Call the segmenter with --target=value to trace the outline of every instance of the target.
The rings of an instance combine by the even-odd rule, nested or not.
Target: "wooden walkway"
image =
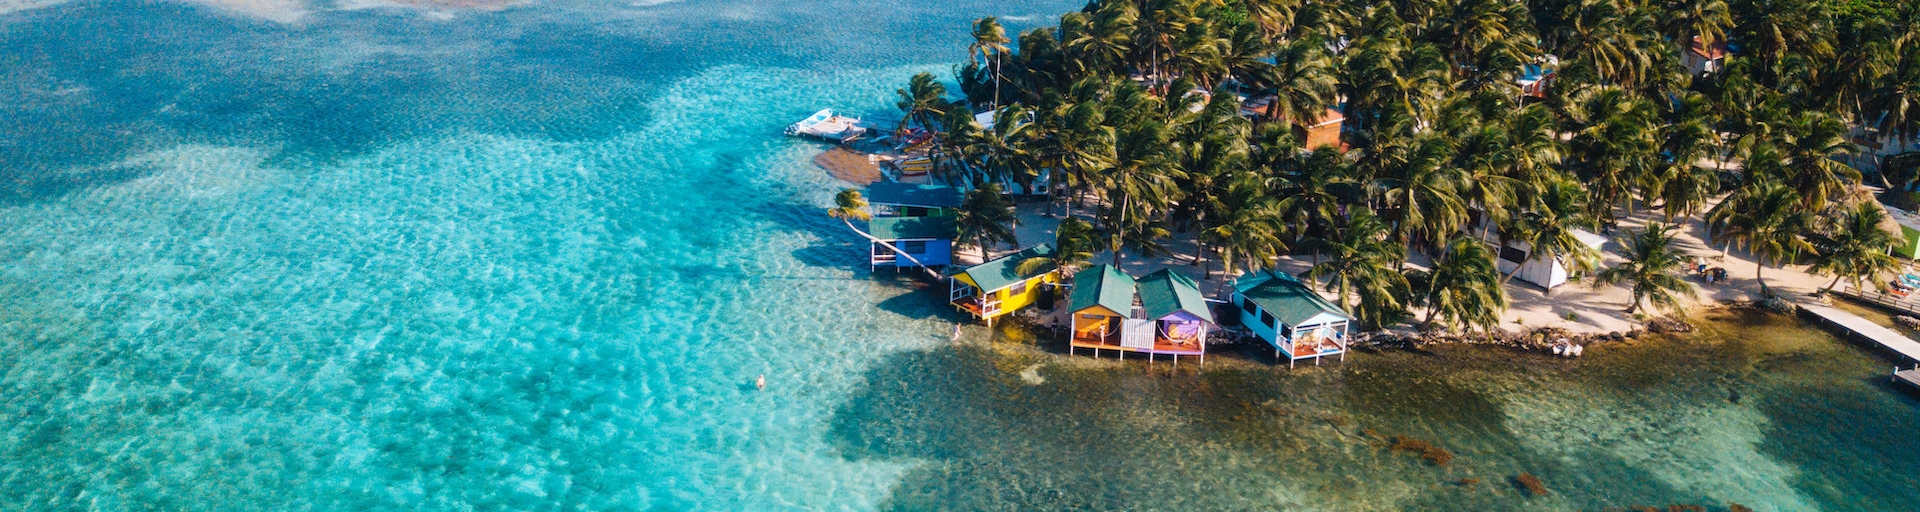
[[[1920,362],[1920,343],[1896,332],[1891,329],[1850,313],[1831,307],[1803,301],[1800,305],[1802,310],[1830,324],[1850,332],[1856,336],[1873,342],[1888,350],[1901,355],[1914,362]]]
[[[1897,370],[1894,374],[1894,379],[1899,382],[1902,382],[1910,386],[1920,387],[1920,367],[1916,367],[1908,370]]]
[[[1920,317],[1920,299],[1911,300],[1875,290],[1869,290],[1865,291],[1853,289],[1849,286],[1835,288],[1833,293],[1865,302],[1869,302],[1907,315]]]

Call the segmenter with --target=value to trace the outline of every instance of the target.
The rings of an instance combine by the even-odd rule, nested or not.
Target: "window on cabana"
[[[1009,295],[1019,295],[1024,294],[1028,286],[1028,281],[1022,281],[1012,286],[1009,290]]]

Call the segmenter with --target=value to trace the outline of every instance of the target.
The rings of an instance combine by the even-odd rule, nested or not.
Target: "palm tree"
[[[978,20],[974,23],[973,40],[969,47],[969,54],[978,55],[983,65],[989,62],[993,65],[994,97],[993,107],[999,108],[1000,84],[1003,80],[1001,69],[1002,56],[1009,50],[1007,44],[1011,42],[1004,29],[998,22],[996,17],[989,16]]]
[[[1358,319],[1370,325],[1380,326],[1396,320],[1405,309],[1405,299],[1409,286],[1404,276],[1395,269],[1396,262],[1404,257],[1404,249],[1387,241],[1388,227],[1369,211],[1362,208],[1355,211],[1331,237],[1310,239],[1305,244],[1327,254],[1328,258],[1314,265],[1308,272],[1308,277],[1316,281],[1324,279],[1336,289],[1338,302],[1342,309],[1353,311]],[[1350,291],[1359,291],[1361,301],[1353,308],[1348,308]]]
[[[1591,219],[1582,208],[1583,193],[1579,184],[1567,181],[1557,181],[1546,188],[1532,208],[1520,214],[1512,238],[1527,243],[1530,248],[1528,258],[1549,262],[1558,261],[1571,275],[1591,272],[1598,264],[1598,253],[1574,234],[1575,229],[1589,224]],[[1518,271],[1517,265],[1515,271],[1501,278],[1501,283],[1505,285]],[[1550,295],[1551,287],[1543,293]]]
[[[1108,234],[1115,265],[1119,266],[1122,247],[1133,247],[1144,253],[1156,251],[1158,245],[1153,241],[1167,231],[1154,221],[1180,199],[1175,180],[1183,176],[1171,152],[1165,125],[1148,119],[1121,128],[1115,148],[1115,156],[1112,166],[1099,173],[1105,202],[1102,214],[1102,231]]]
[[[1185,33],[1189,25],[1199,21],[1196,11],[1198,2],[1194,0],[1156,0],[1143,3],[1139,18],[1133,25],[1135,62],[1144,62],[1144,66],[1137,66],[1146,69],[1153,75],[1149,85],[1157,91],[1165,86],[1164,64],[1176,51],[1178,38]]]
[[[1871,114],[1864,119],[1880,119],[1878,128],[1884,133],[1896,136],[1903,142],[1912,140],[1920,134],[1920,36],[1916,36],[1893,69],[1880,82],[1879,86],[1872,91],[1868,100],[1868,110]]]
[[[1238,3],[1248,15],[1249,20],[1261,30],[1261,35],[1268,39],[1273,39],[1291,29],[1295,13],[1302,2],[1298,0],[1242,0]]]
[[[1537,104],[1522,108],[1505,119],[1506,130],[1511,155],[1507,160],[1507,176],[1516,181],[1516,204],[1528,204],[1534,199],[1534,191],[1559,178],[1557,167],[1563,160],[1564,150],[1553,113],[1543,105]]]
[[[1490,336],[1508,305],[1508,299],[1492,260],[1492,254],[1486,246],[1472,239],[1456,238],[1446,246],[1443,256],[1436,262],[1432,271],[1425,274],[1423,296],[1427,314],[1422,323],[1430,324],[1438,317],[1450,331],[1468,332],[1477,326]]]
[[[983,256],[987,255],[990,248],[1000,243],[1018,244],[1017,239],[1011,225],[1017,221],[1014,207],[1005,197],[997,184],[989,183],[967,193],[955,219],[958,230],[957,240],[973,245],[981,249]]]
[[[851,224],[851,221],[856,219],[864,221],[871,219],[871,213],[867,210],[868,204],[859,190],[849,188],[837,193],[835,197],[836,206],[828,210],[829,216],[841,220],[851,230],[872,242],[878,244],[911,261],[937,280],[943,277],[908,253],[888,242],[877,238]]]
[[[1375,185],[1380,191],[1382,209],[1388,212],[1394,227],[1396,241],[1406,245],[1422,242],[1437,244],[1447,235],[1458,229],[1468,219],[1467,204],[1463,196],[1465,176],[1461,170],[1451,165],[1451,150],[1446,140],[1438,136],[1423,138],[1415,142],[1405,160],[1389,170],[1390,175],[1377,181]]]
[[[1595,219],[1609,220],[1613,219],[1613,207],[1626,197],[1631,183],[1651,167],[1656,156],[1656,142],[1653,130],[1658,124],[1652,108],[1646,101],[1619,87],[1599,87],[1583,93],[1569,110],[1569,116],[1576,129],[1569,145],[1575,171],[1590,187],[1591,197],[1587,203]]]
[[[1667,222],[1672,222],[1678,216],[1690,216],[1699,210],[1710,198],[1718,193],[1719,183],[1717,173],[1697,164],[1708,158],[1718,139],[1702,108],[1705,102],[1696,94],[1691,96],[1679,120],[1660,129],[1664,161],[1655,166],[1642,186],[1644,199],[1650,206],[1655,198],[1660,198]]]
[[[1028,143],[1037,138],[1033,136],[1033,123],[1029,121],[1031,110],[1017,103],[1013,103],[995,110],[993,126],[979,131],[977,136],[968,141],[965,153],[970,159],[969,163],[983,174],[971,176],[975,182],[1012,183],[1026,189],[1038,175],[1040,162],[1027,148],[1034,146]]]
[[[1091,75],[1107,76],[1116,74],[1122,69],[1126,56],[1132,52],[1134,26],[1139,17],[1132,2],[1104,2],[1090,15],[1079,13],[1070,13],[1062,18],[1062,39],[1069,52],[1075,56],[1071,61],[1078,64],[1079,70]]]
[[[1662,33],[1682,51],[1687,51],[1692,41],[1696,38],[1704,45],[1726,40],[1726,33],[1733,22],[1728,5],[1724,0],[1661,0],[1664,15],[1661,19]]]
[[[1090,184],[1093,171],[1110,167],[1114,158],[1114,129],[1105,124],[1104,108],[1093,101],[1061,106],[1059,113],[1045,118],[1054,125],[1049,131],[1051,136],[1040,139],[1045,146],[1043,160],[1049,163],[1058,179],[1049,180],[1068,192],[1064,216],[1071,216],[1074,199],[1082,188]]]
[[[1899,265],[1889,253],[1896,241],[1894,236],[1882,227],[1887,215],[1875,202],[1863,201],[1840,213],[1829,228],[1813,235],[1811,242],[1818,250],[1809,271],[1816,274],[1833,275],[1834,279],[1825,289],[1831,291],[1843,278],[1850,281],[1856,290],[1861,289],[1862,281],[1874,283],[1876,287],[1881,287],[1879,276],[1899,271]]]
[[[1492,85],[1510,83],[1502,78],[1509,76],[1537,52],[1532,41],[1537,38],[1526,28],[1531,22],[1524,3],[1501,0],[1461,0],[1453,5],[1451,12],[1435,21],[1439,26],[1434,35],[1446,49],[1456,75],[1465,81],[1463,89],[1476,90]]]
[[[1811,252],[1816,249],[1802,237],[1809,226],[1809,216],[1800,207],[1801,197],[1798,191],[1783,184],[1762,178],[1744,185],[1707,213],[1708,226],[1716,228],[1713,241],[1731,246],[1737,244],[1744,247],[1755,256],[1756,280],[1760,282],[1764,293],[1767,286],[1761,274],[1766,263],[1784,264],[1790,256],[1799,252]]]
[[[1605,82],[1631,87],[1647,75],[1653,64],[1651,54],[1659,49],[1648,48],[1646,39],[1648,34],[1641,32],[1637,22],[1644,19],[1644,10],[1633,7],[1640,2],[1625,2],[1617,0],[1571,0],[1561,4],[1561,10],[1550,15],[1558,22],[1550,24],[1552,30],[1546,34],[1554,42],[1549,46],[1568,64],[1589,69]]]
[[[1089,264],[1093,258],[1098,245],[1092,225],[1084,221],[1070,217],[1062,220],[1056,229],[1055,251],[1049,256],[1037,256],[1025,259],[1016,264],[1016,271],[1023,275],[1033,274],[1045,268],[1055,268],[1065,277],[1070,277],[1079,269]]]
[[[1274,203],[1266,196],[1264,187],[1249,172],[1228,186],[1225,193],[1215,198],[1215,209],[1206,227],[1198,235],[1200,240],[1218,252],[1223,265],[1223,276],[1230,278],[1234,276],[1236,262],[1247,268],[1264,268],[1276,257],[1286,251],[1287,245],[1283,237],[1281,217]]]
[[[1817,60],[1828,56],[1833,52],[1832,39],[1834,30],[1830,17],[1824,11],[1825,2],[1809,0],[1751,0],[1729,4],[1735,8],[1731,38],[1741,42],[1744,52],[1758,57],[1764,69],[1776,74],[1784,60],[1791,56],[1799,56]]]
[[[1335,151],[1316,151],[1302,159],[1294,170],[1269,177],[1271,196],[1277,198],[1282,220],[1293,229],[1295,237],[1310,236],[1328,227],[1339,216],[1343,205],[1358,204],[1364,197],[1364,187],[1350,179],[1350,171],[1341,154]]]
[[[1274,98],[1268,105],[1265,114],[1269,119],[1288,119],[1313,122],[1323,116],[1326,108],[1333,103],[1337,93],[1337,82],[1331,70],[1333,64],[1324,42],[1317,38],[1305,38],[1280,46],[1273,56],[1275,63],[1265,76],[1247,77],[1249,84],[1257,88],[1273,90]]]
[[[1618,239],[1626,250],[1626,261],[1604,270],[1597,275],[1597,283],[1614,284],[1631,281],[1632,302],[1625,312],[1632,314],[1645,302],[1664,310],[1674,310],[1678,304],[1678,295],[1694,296],[1695,286],[1683,278],[1688,264],[1687,258],[1671,246],[1674,239],[1673,227],[1657,222],[1650,222],[1640,231]]]
[[[924,127],[933,127],[951,105],[946,98],[947,92],[944,85],[931,73],[921,72],[912,77],[907,88],[895,90],[900,100],[895,104],[904,114],[899,128],[904,129],[910,122],[917,123]]]
[[[1802,207],[1809,212],[1823,210],[1830,199],[1846,195],[1853,185],[1861,180],[1861,172],[1835,159],[1846,157],[1853,151],[1853,144],[1847,140],[1847,126],[1836,117],[1816,112],[1806,112],[1791,122],[1790,127],[1780,133],[1784,141],[1778,145],[1784,154],[1785,160],[1778,169],[1784,173],[1783,182],[1801,193]]]

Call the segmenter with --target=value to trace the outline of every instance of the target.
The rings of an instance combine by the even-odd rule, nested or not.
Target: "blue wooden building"
[[[1268,269],[1243,276],[1235,281],[1232,302],[1240,310],[1241,324],[1274,347],[1276,358],[1284,356],[1291,366],[1300,359],[1314,359],[1317,364],[1320,357],[1339,356],[1343,359],[1348,347],[1348,337],[1353,318],[1340,307],[1328,301],[1291,275]]]
[[[955,238],[957,233],[955,218],[951,216],[935,216],[931,217],[874,217],[869,222],[869,233],[875,238],[893,245],[910,258],[902,256],[878,242],[870,242],[870,264],[873,269],[886,267],[899,269],[915,267],[915,260],[927,267],[944,267],[951,264]]]

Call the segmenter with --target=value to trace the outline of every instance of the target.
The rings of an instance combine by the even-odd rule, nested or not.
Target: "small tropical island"
[[[1136,278],[1173,282],[1179,297],[1206,297],[1182,317],[1221,339],[1236,332],[1265,340],[1280,361],[1344,354],[1352,342],[1500,341],[1577,356],[1588,342],[1684,328],[1689,309],[1723,303],[1763,304],[1786,311],[1836,291],[1906,312],[1920,307],[1900,302],[1919,279],[1908,273],[1920,224],[1911,223],[1920,130],[1920,7],[1871,0],[1794,2],[1573,0],[1420,2],[1156,1],[1094,1],[1046,26],[1013,34],[992,16],[975,21],[967,59],[949,79],[921,72],[897,91],[898,122],[874,126],[864,140],[851,119],[824,111],[792,129],[845,145],[826,167],[868,188],[843,190],[832,213],[871,241],[872,268],[917,268],[945,283],[954,306],[987,324],[1008,316],[1051,327],[1074,349],[1110,347],[1120,353],[1201,355],[1204,345],[1174,344],[1162,317],[1184,304],[1130,291]]]
[[[1794,312],[1888,357],[1897,380],[1920,385],[1920,345],[1906,326],[1920,326],[1912,261],[1920,224],[1912,220],[1920,143],[1920,6],[1890,2],[1539,0],[1527,2],[1092,2],[1051,25],[1011,34],[994,16],[976,19],[967,58],[948,78],[921,72],[897,90],[897,113],[881,113],[868,141],[828,134],[841,155],[817,163],[861,187],[841,190],[830,213],[866,239],[871,265],[931,281],[966,318],[1001,324],[1050,353],[1155,362],[1205,361],[1212,345],[1242,344],[1241,361],[1292,366],[1345,360],[1354,350],[1389,359],[1340,374],[1264,381],[1287,389],[1356,382],[1434,343],[1497,343],[1487,360],[1515,350],[1578,358],[1598,343],[1693,331],[1700,316],[1711,316],[1713,336],[1775,336],[1731,333]],[[1351,427],[1346,416],[1330,414],[1295,428],[1328,427],[1388,453],[1409,453],[1443,469],[1454,457],[1442,442]],[[1549,484],[1523,470],[1491,479],[1522,498],[1549,496]],[[1644,364],[1652,349],[1642,349],[1602,364]],[[1029,386],[1043,383],[1035,361],[1019,373]],[[1452,487],[1473,490],[1483,477],[1458,477]],[[1698,504],[1672,504],[1658,510],[1710,510]],[[1712,510],[1752,510],[1726,499]]]

